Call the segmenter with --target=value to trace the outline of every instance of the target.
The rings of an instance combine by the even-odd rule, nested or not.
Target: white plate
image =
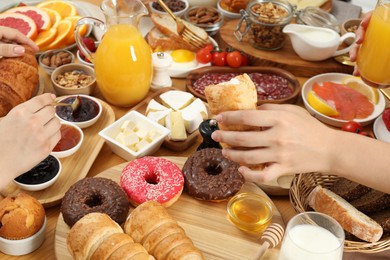
[[[10,0],[4,1],[4,0],[0,2],[0,13],[6,10],[16,6],[18,4],[22,2],[27,5],[32,5],[30,6],[36,5],[43,1],[35,0]],[[75,1],[68,1],[76,7],[78,14],[79,15],[83,17],[90,16],[92,15],[88,12],[88,8],[85,7],[83,2]],[[76,43],[74,43],[64,48],[64,49],[69,50],[70,50],[76,47]],[[86,34],[87,36],[91,33],[92,29],[90,26]],[[36,55],[39,55],[43,52],[37,52]]]
[[[384,122],[381,115],[375,121],[373,127],[373,131],[376,138],[377,139],[386,142],[390,143],[390,131],[388,131]]]
[[[340,73],[324,73],[326,74],[321,74],[313,77],[307,80],[303,86],[301,93],[304,104],[309,113],[321,121],[325,123],[333,126],[340,127],[347,121],[333,118],[322,114],[318,112],[313,108],[309,104],[307,100],[307,93],[311,90],[314,83],[320,83],[329,81],[337,83],[341,83],[343,79],[352,75]],[[381,114],[385,108],[386,103],[383,94],[379,91],[377,89],[379,97],[378,103],[374,105],[374,110],[372,114],[366,118],[362,119],[353,119],[357,122],[364,126],[369,124],[373,122],[377,117],[381,115]]]

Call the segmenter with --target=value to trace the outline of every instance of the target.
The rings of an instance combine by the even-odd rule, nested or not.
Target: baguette
[[[345,200],[331,191],[318,185],[311,192],[308,197],[308,204],[316,211],[329,215],[339,222],[344,229],[362,240],[370,242],[377,242],[381,237],[383,233],[383,228],[375,221],[358,210]]]

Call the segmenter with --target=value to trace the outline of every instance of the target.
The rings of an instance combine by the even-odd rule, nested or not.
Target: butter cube
[[[150,143],[146,140],[144,139],[142,140],[135,145],[135,146],[137,150],[138,151],[139,151],[148,146],[149,144]]]
[[[130,130],[131,130],[136,126],[135,122],[129,120],[125,120],[127,121],[124,121],[120,128],[120,131],[123,132]]]
[[[139,142],[139,139],[137,135],[138,134],[132,133],[129,135],[125,135],[124,141],[124,145],[128,147],[134,145]]]

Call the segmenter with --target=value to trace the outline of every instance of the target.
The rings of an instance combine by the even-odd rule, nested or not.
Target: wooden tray
[[[87,175],[89,170],[101,149],[105,141],[98,135],[99,131],[108,125],[114,122],[115,118],[114,112],[108,104],[101,100],[98,100],[101,102],[103,109],[100,119],[93,125],[87,128],[83,129],[84,133],[84,142],[78,151],[70,157],[60,159],[62,164],[62,172],[58,179],[53,185],[46,189],[41,191],[25,191],[20,189],[12,182],[3,189],[0,192],[1,196],[14,195],[22,191],[31,195],[38,199],[44,207],[50,207],[59,204],[66,191],[68,190],[70,186]]]
[[[353,67],[340,64],[331,58],[320,62],[314,62],[302,60],[294,51],[289,37],[286,37],[286,41],[283,47],[279,50],[271,51],[260,50],[253,47],[248,43],[248,33],[240,43],[233,34],[235,30],[239,20],[229,20],[221,27],[220,32],[221,39],[228,45],[236,49],[244,52],[248,54],[251,65],[258,66],[265,66],[278,67],[286,70],[292,73],[296,76],[307,77],[311,77],[319,74],[331,72],[337,72],[351,74],[353,71]],[[244,22],[242,26],[246,26]]]
[[[187,133],[187,139],[184,141],[171,141],[168,136],[163,142],[163,146],[173,151],[179,152],[182,151],[186,150],[196,142],[198,137],[200,136],[200,134],[198,130],[197,130],[190,134]],[[163,93],[173,90],[181,90],[171,87],[165,87],[148,96],[141,102],[132,108],[132,110],[135,110],[145,115],[146,113],[146,109],[148,104],[151,99],[155,99],[157,102],[161,103],[161,99],[158,97]]]
[[[197,200],[183,193],[177,202],[168,209],[169,213],[174,217],[185,230],[187,235],[191,238],[196,246],[203,252],[205,259],[253,259],[257,254],[260,247],[260,243],[256,237],[243,232],[230,223],[227,217],[226,208],[227,202],[216,203]],[[63,220],[62,215],[60,215],[57,222],[55,237],[55,252],[57,259],[65,260],[72,259],[67,249],[66,238],[69,232],[69,228]],[[119,183],[120,172],[128,163],[123,163],[100,173],[96,176],[109,178]],[[263,196],[268,197],[262,190],[252,183],[246,183],[241,191],[247,191],[254,192]],[[186,161],[186,157],[164,157],[175,163],[181,168]],[[285,226],[277,208],[273,204],[274,208],[274,213],[273,222],[278,223]]]

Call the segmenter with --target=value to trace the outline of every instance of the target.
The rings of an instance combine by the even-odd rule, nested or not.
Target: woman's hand
[[[264,170],[252,170],[242,165],[239,169],[246,179],[257,182],[266,182],[283,175],[299,173],[312,171],[313,169],[328,172],[333,159],[332,154],[328,153],[328,146],[333,143],[329,138],[333,136],[329,131],[335,131],[322,124],[316,119],[309,115],[307,111],[300,107],[293,105],[281,105],[268,104],[261,106],[259,110],[244,110],[220,113],[217,117],[218,122],[225,124],[243,124],[253,126],[262,127],[263,131],[242,132],[222,131],[220,130],[213,133],[212,138],[216,141],[225,143],[234,148],[223,149],[224,156],[243,165],[252,165],[265,164]]]
[[[0,27],[0,56],[10,57],[14,57],[23,55],[25,52],[25,48],[22,46],[16,43],[23,44],[30,46],[34,51],[38,51],[39,49],[37,45],[34,42],[19,31],[15,29],[7,27],[1,26]]]
[[[61,137],[60,130],[60,121],[55,115],[55,109],[51,104],[56,96],[49,94],[43,94],[19,105],[12,109],[0,122],[0,166],[2,174],[0,183],[0,187],[6,184],[14,178],[32,168],[37,164],[48,156]]]
[[[350,53],[350,57],[351,61],[356,61],[358,53],[359,47],[360,49],[360,44],[363,42],[365,33],[366,30],[370,21],[372,14],[372,12],[369,12],[363,19],[358,28],[356,32],[356,40],[354,45],[351,49],[349,55]],[[357,76],[359,75],[358,68],[355,64],[353,75]]]

